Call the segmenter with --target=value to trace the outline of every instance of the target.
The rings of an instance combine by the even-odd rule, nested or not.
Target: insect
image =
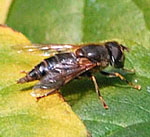
[[[34,67],[31,71],[27,72],[25,77],[21,78],[16,82],[19,83],[23,83],[30,82],[35,80],[39,80],[40,82],[34,86],[33,91],[31,95],[37,98],[41,98],[47,96],[52,93],[59,89],[66,84],[72,80],[81,76],[87,76],[93,81],[95,88],[96,92],[104,107],[105,108],[107,109],[108,107],[103,98],[100,92],[100,90],[95,77],[92,73],[96,70],[100,72],[102,74],[108,76],[114,77],[118,77],[134,88],[140,90],[141,86],[139,85],[135,85],[127,80],[127,79],[120,74],[116,72],[107,72],[103,70],[110,65],[116,68],[119,68],[124,69],[124,64],[125,58],[124,51],[127,50],[128,52],[128,48],[122,45],[115,41],[108,41],[110,42],[106,42],[98,44],[85,44],[77,46],[75,45],[60,45],[62,44],[55,45],[55,44],[38,47],[39,49],[49,51],[54,50],[58,51],[58,53],[50,57],[45,59],[40,63]],[[73,49],[73,50],[69,52],[65,52],[64,48],[65,49]]]

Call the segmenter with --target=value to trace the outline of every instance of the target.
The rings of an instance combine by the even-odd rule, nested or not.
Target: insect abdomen
[[[26,74],[26,76],[18,80],[17,83],[24,83],[36,80],[39,80],[46,75],[46,72],[54,67],[54,66],[57,62],[56,58],[54,57],[56,56],[52,57],[51,57],[44,60],[36,66],[31,71]]]
[[[55,71],[55,73],[61,73],[62,70],[66,68],[63,68],[64,67],[64,63],[68,62],[72,64],[76,63],[75,56],[71,53],[64,53],[62,54],[57,54],[54,56],[46,59],[41,62],[41,63],[34,67],[34,69],[33,69],[29,72],[28,72],[26,76],[18,80],[18,83],[24,83],[36,80],[40,80],[41,79],[46,75],[51,75],[49,74],[53,75],[53,73],[49,73]],[[65,66],[66,67],[67,69],[67,66]]]

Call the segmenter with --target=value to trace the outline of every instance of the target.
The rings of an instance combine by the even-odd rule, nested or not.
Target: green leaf
[[[134,83],[142,85],[142,90],[138,91],[129,87],[123,82],[116,78],[107,78],[98,74],[96,74],[102,94],[109,106],[109,110],[104,110],[98,99],[96,94],[94,91],[94,87],[88,79],[76,80],[65,86],[61,91],[67,101],[72,107],[76,114],[80,116],[89,131],[93,137],[106,136],[134,136],[143,135],[149,136],[148,131],[150,119],[149,115],[150,115],[150,72],[149,74],[150,48],[149,44],[150,40],[150,14],[149,1],[129,0],[124,1],[120,0],[75,0],[62,0],[54,0],[56,1],[48,0],[44,1],[37,0],[31,1],[15,0],[12,5],[6,23],[13,28],[23,33],[34,43],[70,43],[93,42],[98,42],[102,40],[106,40],[117,39],[130,48],[130,52],[126,54],[126,60],[125,67],[131,69],[136,69],[136,75],[124,74],[126,78]],[[24,62],[29,65],[25,65],[19,64],[18,67],[24,69],[32,69],[34,62],[30,66],[22,57],[21,62]],[[34,58],[35,61],[35,56],[31,56],[30,61]],[[8,89],[7,94],[13,90]],[[12,92],[10,95],[13,95],[17,93]],[[3,54],[4,58],[7,55]]]
[[[47,97],[43,99],[38,102],[34,98],[30,96],[30,92],[32,92],[33,83],[31,84],[19,85],[15,82],[21,77],[21,73],[18,72],[24,69],[28,69],[32,67],[32,63],[38,63],[43,58],[30,53],[24,52],[20,53],[19,49],[24,45],[31,45],[30,41],[26,37],[20,33],[15,31],[8,27],[1,25],[0,28],[0,70],[1,75],[0,80],[0,130],[0,136],[7,137],[25,137],[27,136],[44,137],[48,136],[53,137],[77,137],[75,136],[83,137],[87,137],[87,132],[85,127],[78,117],[74,113],[68,104],[64,100],[62,96],[57,93],[53,95]]]
[[[131,137],[135,136],[140,137],[148,137],[149,136],[150,122],[146,122],[142,123],[139,123],[134,125],[128,126],[128,127],[118,131],[118,132],[115,133],[109,136],[111,137],[126,136]],[[144,128],[144,133],[143,131]]]

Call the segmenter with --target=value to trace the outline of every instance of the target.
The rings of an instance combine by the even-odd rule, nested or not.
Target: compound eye
[[[115,62],[115,60],[113,56],[111,56],[111,61],[110,62],[111,66],[114,66]]]
[[[83,49],[77,49],[76,52],[75,52],[77,57],[83,57],[84,55],[83,51],[81,50]]]

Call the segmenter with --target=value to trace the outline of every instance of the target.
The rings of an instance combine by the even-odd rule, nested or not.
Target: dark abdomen
[[[29,72],[28,72],[26,76],[18,80],[18,83],[24,83],[36,80],[40,80],[46,75],[51,75],[53,77],[54,72],[56,76],[57,75],[64,75],[62,74],[66,73],[66,75],[70,73],[73,68],[73,67],[77,67],[78,65],[78,63],[76,57],[74,53],[64,53],[60,54],[57,54],[54,56],[43,60],[41,63],[34,67],[34,69],[33,69]]]

